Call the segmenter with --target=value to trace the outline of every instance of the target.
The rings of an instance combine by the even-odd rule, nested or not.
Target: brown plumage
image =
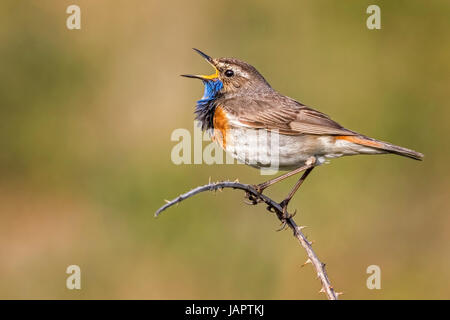
[[[285,202],[286,207],[288,202],[312,168],[330,159],[348,155],[391,153],[422,161],[423,155],[419,152],[374,139],[345,128],[325,114],[279,93],[271,87],[264,77],[250,64],[234,58],[224,58],[214,59],[195,49],[201,55],[215,68],[216,73],[210,76],[194,75],[184,75],[188,77],[202,79],[205,85],[205,95],[198,103],[196,113],[204,129],[212,129],[214,136],[226,151],[230,152],[237,159],[255,167],[263,167],[268,165],[263,160],[256,158],[255,153],[270,151],[273,146],[252,142],[249,137],[256,133],[267,132],[278,139],[278,164],[280,169],[299,171],[307,170]],[[288,173],[280,178],[276,178],[259,186],[261,191],[270,185],[292,174]]]

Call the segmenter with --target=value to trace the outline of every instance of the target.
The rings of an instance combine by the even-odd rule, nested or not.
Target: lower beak
[[[218,77],[218,72],[216,69],[216,73],[211,75],[189,75],[191,74],[181,75],[181,76],[189,78],[193,78],[202,80],[206,81],[211,80],[216,80]]]
[[[197,49],[193,48],[193,50],[194,50],[206,60],[210,65],[214,67],[215,71],[215,73],[211,75],[191,75],[189,74],[185,75],[181,75],[181,76],[190,78],[194,78],[206,81],[211,80],[215,80],[218,78],[219,74],[219,72],[215,66],[215,64],[214,59],[207,55],[201,51]]]

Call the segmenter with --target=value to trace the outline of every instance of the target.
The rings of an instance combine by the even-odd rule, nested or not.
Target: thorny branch
[[[283,216],[283,209],[278,203],[265,195],[260,193],[251,185],[228,181],[221,181],[223,182],[210,183],[196,188],[179,196],[171,201],[167,201],[167,203],[156,211],[155,216],[157,217],[162,212],[168,208],[201,192],[221,190],[225,188],[239,189],[245,191],[249,199],[258,202],[263,202],[268,205],[267,209],[272,212],[275,212],[280,221],[288,226],[293,230],[293,234],[298,240],[305,250],[308,256],[308,259],[305,264],[311,263],[313,265],[322,284],[322,288],[319,292],[324,292],[329,300],[337,300],[339,293],[335,292],[330,282],[325,269],[325,264],[321,262],[312,248],[312,244],[302,232],[303,227],[296,224],[292,217],[285,219]]]

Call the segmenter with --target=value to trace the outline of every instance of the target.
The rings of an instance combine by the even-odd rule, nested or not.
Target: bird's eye
[[[229,69],[225,71],[225,75],[228,77],[232,77],[234,74],[233,70]]]

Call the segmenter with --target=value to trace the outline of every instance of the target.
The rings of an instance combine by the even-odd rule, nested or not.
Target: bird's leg
[[[270,180],[267,181],[263,183],[256,185],[255,188],[259,193],[261,193],[267,188],[272,185],[276,183],[308,169],[314,167],[314,166],[316,162],[316,158],[314,157],[310,157],[306,162],[304,166],[298,168],[287,173]]]
[[[310,165],[306,165],[279,176],[275,178],[265,182],[257,185],[253,185],[254,189],[260,194],[267,188],[272,185],[287,178],[305,170],[306,170],[312,166]],[[249,202],[245,201],[246,203],[251,205],[255,205],[259,202],[257,197],[248,193],[247,192],[246,197],[249,201]]]
[[[286,212],[287,205],[290,200],[298,189],[303,181],[315,165],[316,161],[316,157],[312,156],[312,157],[308,158],[304,165],[287,173],[265,182],[257,185],[253,186],[258,193],[262,194],[263,191],[270,186],[285,179],[290,177],[303,171],[305,172],[295,186],[287,198],[280,203],[280,204]],[[261,200],[259,198],[247,192],[246,197],[250,202],[246,202],[247,204],[254,205],[258,204]],[[285,211],[284,216],[289,216]],[[270,212],[272,208],[268,208]],[[282,205],[285,204],[285,206]]]
[[[314,166],[307,168],[306,170],[301,177],[297,182],[294,187],[289,194],[280,204],[280,205],[283,209],[283,219],[288,219],[292,217],[292,215],[288,214],[287,211],[287,207],[290,201],[301,185],[307,177],[312,170],[313,170]]]

